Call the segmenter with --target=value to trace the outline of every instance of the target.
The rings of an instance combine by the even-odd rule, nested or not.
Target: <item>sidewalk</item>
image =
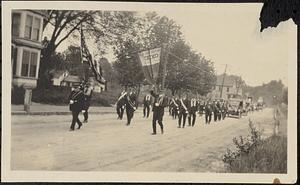
[[[30,108],[30,113],[26,113],[24,110],[24,106],[22,105],[11,105],[11,110],[12,108],[11,114],[14,115],[67,115],[71,114],[70,110],[68,105],[53,105],[36,103],[32,102],[32,104]],[[115,107],[97,107],[91,106],[89,109],[89,113],[92,114],[104,114],[115,113]]]

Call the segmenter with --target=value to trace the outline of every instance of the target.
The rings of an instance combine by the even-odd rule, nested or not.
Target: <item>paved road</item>
[[[232,140],[233,136],[248,135],[248,119],[251,117],[255,122],[259,122],[261,127],[265,128],[265,134],[270,134],[272,126],[272,109],[266,109],[261,112],[256,112],[241,119],[227,118],[226,120],[209,125],[205,125],[203,118],[197,117],[197,119],[195,127],[177,128],[177,120],[174,120],[166,114],[164,118],[165,130],[165,134],[159,134],[155,136],[150,135],[151,131],[151,119],[142,118],[141,110],[135,114],[134,119],[131,126],[125,126],[126,120],[117,120],[115,115],[110,114],[102,115],[90,115],[90,121],[79,130],[72,132],[68,131],[70,124],[70,116],[66,115],[44,116],[12,116],[12,147],[11,166],[13,170],[41,170],[92,171],[96,170],[101,171],[152,171],[177,172],[181,171],[188,172],[223,172],[224,168],[222,160],[222,156],[228,147],[233,147]]]

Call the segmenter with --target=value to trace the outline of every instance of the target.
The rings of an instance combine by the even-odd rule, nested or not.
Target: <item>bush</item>
[[[240,139],[234,138],[233,141],[236,147],[236,150],[227,149],[227,151],[223,158],[223,162],[224,162],[226,166],[228,171],[234,173],[287,173],[287,138],[283,136],[273,136],[264,140],[261,137],[262,131],[257,130],[253,125],[251,121],[249,121],[249,124],[251,135],[245,138],[241,136],[238,138]]]
[[[52,87],[48,89],[41,88],[39,89],[37,88],[33,90],[32,99],[32,101],[39,103],[49,104],[60,105],[64,105],[68,103],[67,100],[70,93],[70,88],[68,87]]]
[[[68,99],[70,92],[70,87],[60,87],[54,86],[48,89],[35,89],[33,90],[32,101],[38,103],[48,104],[59,105],[64,105],[68,104]],[[105,107],[111,106],[112,102],[115,103],[113,102],[117,99],[111,95],[111,93],[106,92],[103,92],[99,93],[93,93],[91,101],[91,106],[107,106]]]

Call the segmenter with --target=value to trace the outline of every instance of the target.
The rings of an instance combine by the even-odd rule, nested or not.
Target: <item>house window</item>
[[[13,13],[12,16],[12,35],[15,36],[19,37],[20,29],[20,22],[21,14],[19,13]]]
[[[25,28],[25,38],[31,39],[32,28],[33,20],[33,16],[27,15],[26,19]]]
[[[38,41],[39,40],[40,28],[41,19],[33,17],[34,16],[27,15],[26,19],[25,28],[25,38],[34,40]]]
[[[219,86],[219,91],[223,90],[222,89],[222,86]]]
[[[32,33],[33,37],[32,39],[38,41],[39,40],[40,26],[41,20],[38,18],[34,18],[33,31]]]
[[[230,87],[227,87],[227,91],[228,93],[230,89],[228,88]]]
[[[22,64],[21,75],[25,77],[36,77],[37,64],[37,60],[38,54],[35,52],[31,52],[27,50],[23,50]]]

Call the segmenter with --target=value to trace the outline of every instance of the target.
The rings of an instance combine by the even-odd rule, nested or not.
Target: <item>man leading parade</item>
[[[153,88],[150,92],[150,94],[154,97],[153,110],[152,109],[153,113],[152,125],[153,131],[152,135],[156,135],[156,124],[158,123],[160,126],[162,135],[164,132],[163,127],[163,123],[164,109],[167,105],[168,107],[168,100],[165,94],[164,90],[160,90],[158,94],[154,92],[154,90]]]
[[[78,117],[80,112],[83,110],[84,104],[84,91],[83,93],[84,88],[82,84],[79,87],[72,89],[71,94],[70,94],[68,99],[69,101],[69,108],[72,113],[72,122],[70,127],[70,131],[74,131],[75,125],[77,122],[79,130],[82,125],[82,124]]]

